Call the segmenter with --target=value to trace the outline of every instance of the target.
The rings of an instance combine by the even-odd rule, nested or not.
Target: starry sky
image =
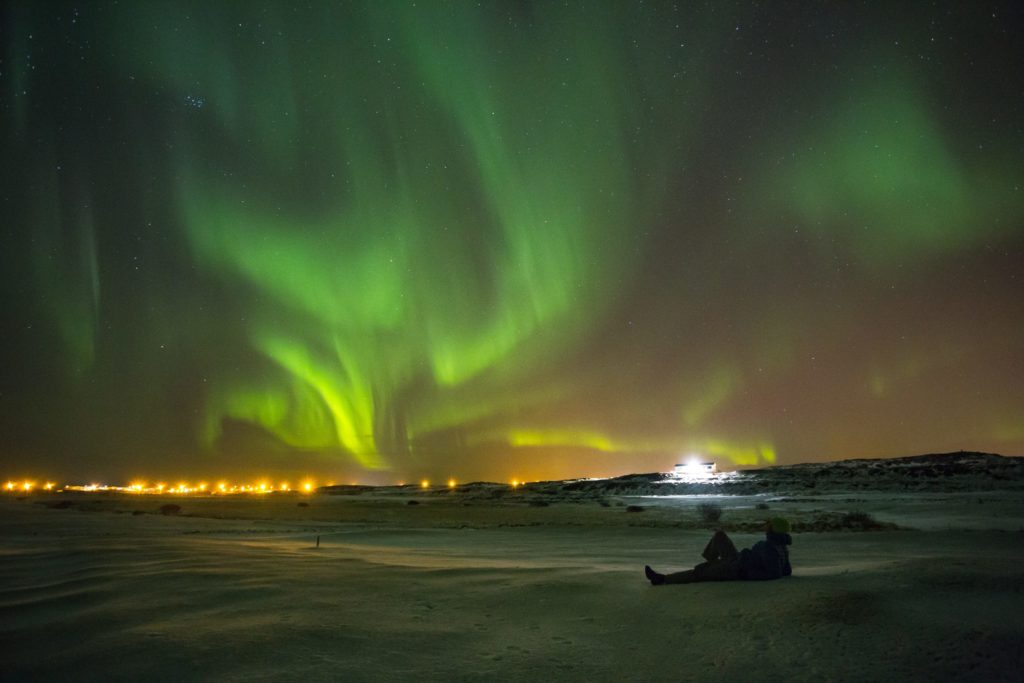
[[[1024,455],[1024,20],[1016,2],[375,2],[97,2],[7,2],[0,6],[0,184],[0,471],[72,478],[299,473],[381,483],[409,477],[562,478],[666,469],[690,452],[732,467],[969,449]]]

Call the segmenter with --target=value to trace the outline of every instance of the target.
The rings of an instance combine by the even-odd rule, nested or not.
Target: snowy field
[[[543,506],[504,501],[486,503],[434,498],[329,496],[214,499],[111,496],[0,498],[0,680],[289,680],[382,681],[436,680],[713,681],[1019,681],[1024,665],[1024,493],[995,491],[975,494],[835,494],[804,499],[766,496],[626,498],[587,504],[556,502]],[[794,577],[774,582],[651,587],[642,577],[645,562],[665,572],[694,564],[710,531],[698,527],[696,505],[710,500],[724,507],[722,522],[743,525],[777,513],[799,520],[826,511],[861,511],[901,527],[899,531],[794,533]],[[178,516],[154,514],[167,501],[182,505]],[[750,531],[733,534],[740,547],[759,539]],[[65,509],[46,507],[67,499]]]

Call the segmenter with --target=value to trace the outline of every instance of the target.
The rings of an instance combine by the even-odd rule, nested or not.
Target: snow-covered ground
[[[182,516],[151,515],[165,499],[73,497],[67,510],[45,507],[60,497],[0,498],[0,680],[269,680],[394,681],[425,680],[862,681],[1018,681],[1024,666],[1024,498],[1018,491],[978,493],[825,494],[809,498],[774,496],[623,498],[583,504],[554,501],[546,506],[411,496],[384,498],[179,499]],[[794,577],[774,582],[651,587],[641,575],[645,562],[664,572],[695,564],[709,531],[697,527],[696,504],[711,500],[724,508],[722,522],[747,523],[777,513],[800,519],[824,512],[861,511],[911,529],[871,532],[796,533],[792,550]],[[755,533],[736,532],[740,547],[758,540]]]

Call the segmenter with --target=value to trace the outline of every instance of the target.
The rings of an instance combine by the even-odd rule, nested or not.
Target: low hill
[[[761,493],[786,494],[826,493],[840,491],[929,491],[942,492],[1008,490],[1024,490],[1024,457],[1009,457],[988,453],[962,451],[884,459],[853,459],[841,461],[777,466],[689,478],[662,473],[631,474],[613,478],[534,482],[512,487],[506,484],[487,482],[463,484],[453,488],[421,489],[414,485],[383,487],[351,486],[322,487],[320,492],[337,495],[417,496],[457,496],[467,500],[478,499],[490,500],[510,498],[542,505],[544,500],[591,500],[611,496],[646,495],[752,495]]]
[[[887,459],[854,459],[841,461],[778,466],[690,478],[680,478],[660,473],[628,475],[609,479],[526,484],[526,490],[541,493],[633,495],[725,494],[746,495],[764,492],[783,493],[843,491],[850,490],[966,491],[1004,489],[1024,489],[1024,458],[985,453],[960,451],[952,453],[931,454]]]

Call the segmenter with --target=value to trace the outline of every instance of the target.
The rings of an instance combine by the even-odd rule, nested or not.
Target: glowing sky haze
[[[694,451],[731,466],[961,449],[1024,454],[1024,90],[1021,9],[1012,2],[945,3],[291,2],[109,2],[7,2],[0,13],[3,148],[0,463],[14,474],[37,467],[79,477],[192,472],[311,472],[372,481],[410,477],[539,478],[650,471]]]

